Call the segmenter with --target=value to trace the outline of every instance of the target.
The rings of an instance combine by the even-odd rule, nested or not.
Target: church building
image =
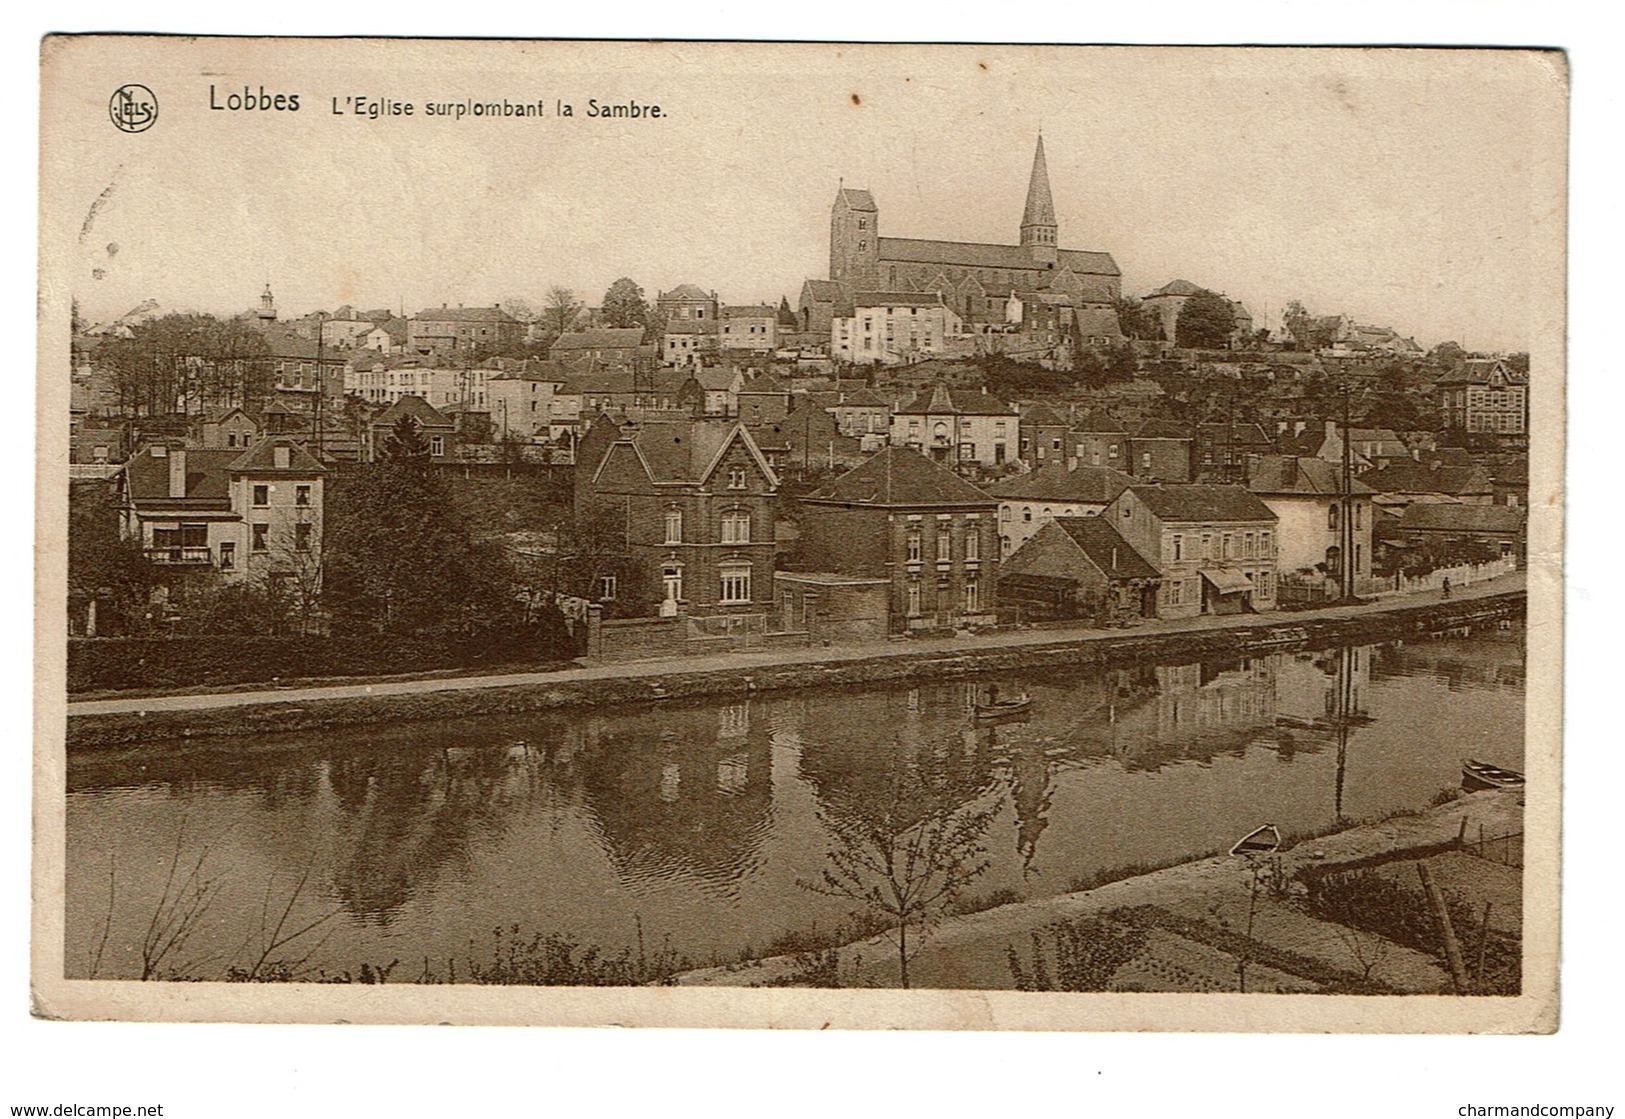
[[[1109,252],[1062,249],[1041,135],[1037,142],[1017,245],[1004,245],[881,236],[879,208],[870,190],[841,187],[831,212],[829,279],[805,282],[798,311],[803,331],[829,332],[833,319],[851,317],[856,292],[937,293],[970,334],[1021,327],[1008,321],[1011,303],[1052,306],[1059,302],[1074,311],[1086,311],[1092,335],[1120,336],[1113,310],[1109,327],[1102,325],[1103,312],[1110,311],[1121,290],[1121,272]]]

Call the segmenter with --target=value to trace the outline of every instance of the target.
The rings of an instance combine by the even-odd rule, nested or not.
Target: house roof
[[[216,506],[222,509],[229,509],[230,464],[243,454],[242,449],[186,449],[186,493],[183,499],[172,499],[169,495],[169,479],[170,461],[167,454],[156,458],[148,446],[131,458],[125,468],[129,495],[139,506],[173,501]]]
[[[1192,434],[1181,425],[1174,421],[1152,418],[1144,421],[1130,436],[1134,439],[1149,439],[1192,440]]]
[[[1059,416],[1046,404],[1041,402],[1030,405],[1021,412],[1021,423],[1037,426],[1066,426],[1066,421]]]
[[[712,301],[713,296],[692,283],[681,283],[670,291],[658,293],[657,299],[661,301]]]
[[[841,294],[841,285],[836,281],[809,279],[804,282],[802,292],[803,296],[815,302],[835,302]]]
[[[970,505],[992,508],[997,504],[994,498],[922,454],[888,445],[871,458],[803,499],[808,502],[850,504],[908,508],[959,507]]]
[[[1165,522],[1250,521],[1274,521],[1278,518],[1259,498],[1241,486],[1190,484],[1136,485],[1130,486],[1130,492],[1157,517]]]
[[[896,409],[898,415],[997,415],[1014,416],[1009,405],[992,394],[951,388],[939,383],[927,391],[920,392],[911,400]]]
[[[691,319],[677,318],[668,320],[663,329],[664,335],[703,335],[716,333],[717,325],[715,320],[707,319]]]
[[[766,305],[736,305],[723,307],[721,312],[724,319],[764,318],[777,318],[778,311],[777,307]]]
[[[1325,460],[1315,457],[1267,455],[1252,459],[1249,469],[1248,488],[1253,493],[1267,495],[1338,495],[1342,493],[1341,470]],[[1350,494],[1371,494],[1374,490],[1357,479],[1350,479]]]
[[[632,444],[653,481],[701,484],[710,476],[726,450],[736,439],[741,440],[771,484],[777,485],[778,480],[748,430],[739,422],[697,421],[646,423],[624,438]]]
[[[228,473],[296,473],[301,474],[326,473],[325,469],[302,445],[274,437],[266,437],[258,440],[245,451],[241,451],[227,466]],[[279,444],[290,448],[289,465],[285,467],[275,466],[274,450]]]
[[[1236,444],[1268,447],[1273,445],[1272,440],[1257,423],[1221,423],[1214,422],[1200,424],[1198,430],[1204,441],[1219,445]]]
[[[1112,419],[1109,415],[1097,412],[1086,412],[1080,417],[1074,418],[1070,425],[1070,429],[1075,432],[1109,434],[1127,434],[1126,427]]]
[[[1075,312],[1075,326],[1078,333],[1085,338],[1099,336],[1119,338],[1122,334],[1120,322],[1115,307],[1092,304],[1087,304],[1077,308]]]
[[[1111,468],[1081,465],[1070,469],[1061,462],[1045,465],[1029,473],[1011,476],[987,487],[987,492],[1001,499],[1032,500],[1106,505],[1134,483],[1133,477]]]
[[[1053,522],[1063,533],[1087,555],[1091,562],[1109,578],[1127,578],[1158,579],[1161,573],[1117,532],[1108,518],[1092,516],[1088,517],[1056,517]]]
[[[1402,530],[1517,533],[1524,525],[1525,512],[1521,509],[1494,505],[1440,504],[1412,504],[1401,514],[1399,526]]]
[[[392,427],[403,416],[409,416],[422,428],[439,427],[454,428],[453,421],[437,410],[420,396],[409,394],[400,397],[372,420],[372,426]]]
[[[741,395],[748,394],[768,394],[785,395],[790,393],[790,388],[771,373],[761,373],[743,384],[739,390]]]
[[[740,376],[737,370],[731,367],[714,367],[702,367],[695,370],[691,376],[707,391],[717,392],[732,390]]]
[[[879,256],[882,260],[964,267],[984,267],[1011,270],[1040,271],[1041,267],[1034,259],[1030,250],[1024,246],[887,237],[880,237]],[[1077,273],[1116,276],[1121,274],[1110,253],[1062,249],[1058,253],[1058,262]]]
[[[634,348],[640,345],[644,333],[642,328],[599,328],[563,333],[554,343],[551,349],[566,352],[576,350],[625,348]]]
[[[1521,386],[1528,383],[1527,373],[1513,371],[1503,359],[1468,359],[1454,372],[1438,379],[1437,385],[1487,385],[1498,371],[1508,385]]]
[[[517,319],[497,305],[490,307],[427,308],[416,315],[415,320],[427,322],[477,322],[518,323]]]
[[[1161,296],[1191,296],[1201,293],[1206,290],[1191,282],[1183,279],[1174,279],[1143,298],[1148,299],[1155,298]]]
[[[1363,473],[1359,478],[1376,492],[1411,494],[1437,493],[1454,495],[1491,493],[1494,489],[1490,480],[1477,466],[1466,467],[1403,461]]]

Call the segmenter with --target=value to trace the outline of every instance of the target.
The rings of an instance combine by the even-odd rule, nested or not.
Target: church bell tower
[[[1053,266],[1058,260],[1058,229],[1047,171],[1042,135],[1038,138],[1032,166],[1025,208],[1020,230],[1020,245],[1028,250],[1035,262],[1046,267]]]
[[[830,280],[847,285],[852,290],[874,290],[878,284],[879,258],[878,209],[869,191],[843,187],[839,189],[831,214],[830,241]]]

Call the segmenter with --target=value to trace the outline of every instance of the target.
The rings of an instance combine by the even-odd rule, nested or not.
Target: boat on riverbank
[[[1462,761],[1462,788],[1474,791],[1492,789],[1520,788],[1525,785],[1526,779],[1524,774],[1475,759],[1467,758]]]
[[[1245,835],[1230,850],[1230,855],[1271,854],[1278,850],[1282,841],[1279,830],[1272,824],[1266,824]]]
[[[1024,694],[1017,698],[1009,699],[1000,699],[990,698],[976,703],[974,709],[976,720],[984,722],[1011,719],[1029,715],[1032,704],[1030,696]]]

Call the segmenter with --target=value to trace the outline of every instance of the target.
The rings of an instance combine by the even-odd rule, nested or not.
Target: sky
[[[841,182],[874,192],[883,235],[1016,243],[1035,138],[1043,132],[1063,247],[1110,251],[1132,296],[1181,277],[1243,301],[1260,324],[1277,327],[1286,301],[1393,327],[1427,346],[1452,338],[1475,350],[1528,348],[1534,177],[1560,142],[1544,126],[1561,121],[1553,57],[1520,52],[1087,48],[444,44],[416,54],[409,44],[127,40],[117,58],[94,43],[68,42],[60,57],[59,130],[46,130],[47,161],[63,159],[64,196],[46,205],[76,228],[70,284],[86,318],[101,322],[152,298],[164,309],[233,313],[251,306],[268,282],[286,316],[347,304],[401,310],[524,299],[536,306],[556,284],[595,304],[613,279],[630,275],[648,295],[690,281],[735,304],[796,299],[803,278],[827,276],[829,207]],[[161,106],[156,124],[135,135],[111,127],[107,92],[132,79],[151,87]],[[445,120],[426,108],[467,98],[546,103],[543,118]],[[233,91],[299,94],[299,112],[215,110]],[[661,106],[660,119],[589,119],[590,100]],[[356,97],[413,103],[413,116],[357,116],[348,110]]]

